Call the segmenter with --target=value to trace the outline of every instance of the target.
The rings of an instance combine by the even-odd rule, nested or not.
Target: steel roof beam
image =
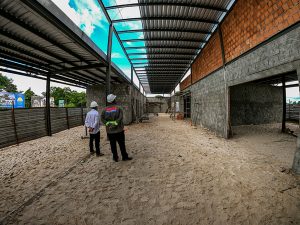
[[[147,64],[150,65],[171,65],[169,66],[176,65],[185,65],[189,66],[189,63],[184,63],[178,62],[180,63],[168,62],[154,62],[150,63],[134,63],[132,64],[139,65]]]
[[[153,41],[168,41],[185,42],[189,42],[202,43],[206,43],[206,41],[202,39],[188,38],[179,38],[175,37],[177,38],[151,38],[135,39],[121,39],[122,42],[136,42],[145,41],[143,42],[148,41],[146,42]]]
[[[68,68],[61,69],[61,70],[54,71],[51,73],[61,73],[59,74],[67,72],[76,71],[91,69],[95,69],[101,67],[105,67],[107,66],[101,63],[96,63],[98,64],[92,64],[81,66],[76,66]]]
[[[135,67],[136,69],[141,68],[146,68],[144,69],[151,68],[169,68],[167,66],[163,65],[150,65],[148,66],[137,66]],[[182,66],[173,66],[172,69],[177,68],[186,68],[186,66],[184,65]]]
[[[0,71],[14,74],[19,75],[30,77],[43,80],[47,80],[46,79],[45,77],[40,77],[36,75],[25,73],[17,71],[6,69],[0,68]],[[60,84],[68,85],[81,88],[86,88],[87,84],[80,86],[82,85],[76,85],[72,83],[63,82],[56,79],[58,79],[57,77],[55,80],[51,79],[50,78],[51,82],[61,83]]]
[[[44,34],[33,26],[31,26],[28,24],[18,19],[14,16],[10,14],[5,11],[0,9],[0,15],[6,18],[10,21],[25,29],[29,31],[35,35],[39,37],[56,46],[72,56],[77,58],[80,60],[85,62],[85,59],[81,56],[77,54],[63,45],[57,41]],[[103,60],[102,62],[104,62]]]
[[[193,22],[204,23],[213,24],[217,25],[219,22],[218,20],[214,20],[199,18],[180,17],[169,16],[149,16],[151,17],[147,17],[129,18],[112,20],[112,23],[130,22],[135,21],[141,21],[160,20],[164,20],[181,21]]]
[[[8,61],[1,59],[0,58],[0,63],[2,66],[10,68],[24,71],[33,73],[42,75],[47,76],[48,71],[40,70],[32,67],[28,67],[28,66],[13,62]],[[85,85],[84,84],[83,82],[78,80],[74,80],[67,78],[55,75],[51,77],[55,78],[60,79],[65,81],[81,85]]]
[[[78,66],[75,63],[69,62],[64,58],[50,51],[45,48],[43,48],[29,41],[16,36],[17,35],[13,35],[13,34],[3,30],[0,30],[0,35],[7,36],[5,37],[11,38],[15,41],[34,49],[39,51],[40,52],[49,56],[62,62],[63,63],[69,64],[74,66]],[[97,78],[99,78],[103,80],[104,79],[100,77],[96,74],[92,72],[88,72],[92,75]],[[79,74],[83,76],[83,77],[87,75],[80,73]]]
[[[163,53],[165,52],[158,52],[156,53],[128,53],[129,56],[140,55],[175,55],[173,54],[178,55],[183,55],[190,56],[194,56],[195,54],[188,53],[184,53],[168,52]]]
[[[174,55],[176,57],[171,57],[165,58],[167,57],[155,58],[130,58],[130,60],[171,60],[169,61],[177,60],[192,61],[193,59],[192,57],[190,58],[177,57]]]
[[[106,7],[106,10],[109,10],[122,8],[133,7],[137,7],[156,6],[171,6],[186,7],[200,9],[204,9],[217,11],[222,12],[226,12],[229,10],[219,7],[217,7],[206,4],[185,3],[178,3],[154,2],[151,2],[147,3],[141,3],[123,4],[111,6]]]
[[[0,53],[0,57],[5,58],[3,59],[8,59],[12,61],[20,63],[25,65],[29,65],[33,67],[41,67],[39,68],[49,71],[52,69],[48,66],[48,68],[45,64],[44,66],[40,64],[34,63],[31,61],[27,61],[27,59],[26,58],[22,58],[18,56],[16,56],[12,53],[8,53],[11,55],[7,55],[7,53],[1,53],[1,50]],[[88,83],[98,82],[98,81],[90,77],[80,78],[78,78],[78,75],[74,74],[66,73],[67,77],[71,76],[73,77],[77,77],[77,79],[85,82]]]
[[[195,47],[191,46],[183,46],[169,45],[171,46],[165,45],[159,45],[153,46],[149,45],[151,46],[146,46],[130,47],[125,47],[126,50],[144,49],[157,49],[155,48],[162,49],[188,49],[197,50],[201,48],[199,46]]]
[[[148,28],[146,29],[142,29],[126,30],[122,30],[118,31],[117,30],[118,34],[131,33],[144,32],[142,33],[149,32],[177,32],[186,33],[201,34],[208,35],[212,33],[213,32],[203,30],[191,29],[182,28],[184,29],[173,28],[175,29],[167,28]]]

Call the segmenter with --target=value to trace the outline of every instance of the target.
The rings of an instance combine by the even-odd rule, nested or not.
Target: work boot
[[[102,153],[98,153],[95,155],[99,157],[105,155]]]
[[[118,162],[118,158],[114,158],[112,159],[116,162]]]
[[[125,161],[128,161],[134,159],[132,157],[128,157],[121,160]]]

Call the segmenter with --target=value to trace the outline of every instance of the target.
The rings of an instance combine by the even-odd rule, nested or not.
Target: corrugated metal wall
[[[47,135],[47,131],[45,117],[45,108],[34,108],[30,109],[0,110],[0,148],[1,148],[15,144],[45,136]],[[85,116],[88,110],[84,108],[51,108],[51,125],[52,133],[56,133],[66,129],[78,126],[83,125]]]

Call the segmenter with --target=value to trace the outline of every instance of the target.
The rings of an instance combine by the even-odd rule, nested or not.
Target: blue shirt
[[[92,110],[88,112],[85,120],[85,126],[88,128],[93,128],[93,131],[89,133],[91,134],[95,134],[99,132],[100,130],[100,119],[99,112],[97,110],[93,109]]]

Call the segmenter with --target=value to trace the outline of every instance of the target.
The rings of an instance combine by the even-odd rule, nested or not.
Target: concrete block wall
[[[128,84],[124,83],[122,84],[117,84],[111,85],[111,92],[118,97],[116,99],[117,104],[123,108],[124,124],[129,124],[133,121],[132,120],[131,99],[130,92],[131,86]]]
[[[87,106],[89,109],[90,104],[92,101],[96,101],[97,102],[99,106],[99,110],[101,110],[101,111],[105,108],[106,104],[106,95],[105,86],[103,85],[93,85],[88,87],[87,87],[86,91],[87,97]]]
[[[197,123],[214,131],[218,135],[224,137],[228,137],[228,123],[229,113],[228,104],[229,99],[228,89],[229,87],[260,79],[295,71],[300,67],[300,27],[296,26],[291,30],[266,44],[227,64],[225,68],[219,69],[204,78],[193,84],[190,88],[192,95],[192,117],[194,120],[197,112],[194,106],[195,101],[200,102],[200,109],[198,115]]]
[[[239,125],[264,124],[272,123],[276,122],[278,123],[282,121],[283,97],[283,91],[282,87],[277,87],[269,85],[255,84],[251,84],[246,84],[238,85],[230,88],[230,112],[231,124],[232,126]]]
[[[144,112],[145,105],[146,103],[145,96],[141,93],[134,87],[127,83],[120,84],[111,84],[111,92],[117,96],[116,100],[118,105],[119,105],[123,108],[124,116],[124,124],[129,124],[134,121],[136,117],[139,118]],[[106,94],[105,85],[94,85],[87,87],[87,103],[89,107],[91,101],[96,101],[99,106],[99,113],[105,108],[106,104]],[[140,114],[136,115],[136,110]],[[134,106],[134,111],[133,109]]]
[[[226,106],[225,95],[224,74],[224,70],[220,70],[200,81],[196,83],[190,87],[191,93],[191,114],[192,120],[195,124],[200,125],[207,128],[216,133],[216,135],[226,137]]]
[[[147,99],[147,103],[148,107],[147,109],[148,113],[165,113],[170,106],[170,98],[168,97],[161,98],[153,97],[149,97]]]
[[[230,127],[229,102],[229,93],[230,87],[236,85],[293,71],[300,67],[300,2],[297,0],[238,0],[238,1],[219,27],[222,33],[224,47],[225,61],[226,63],[224,67],[222,60],[221,43],[220,34],[216,31],[202,50],[192,65],[191,71],[192,81],[192,86],[189,87],[192,95],[192,118],[197,120],[197,123],[202,125],[214,131],[219,135],[224,137],[228,137],[228,131]],[[199,102],[198,106],[199,110],[195,107],[195,102]]]

